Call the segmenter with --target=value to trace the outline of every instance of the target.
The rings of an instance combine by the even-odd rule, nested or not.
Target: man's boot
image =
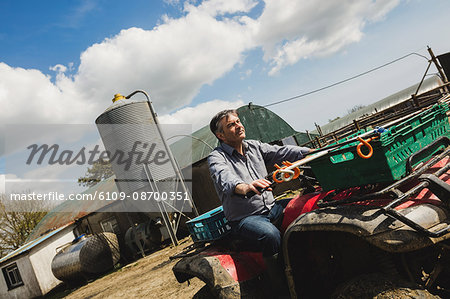
[[[285,276],[283,264],[280,258],[278,253],[268,257],[263,257],[267,270],[267,275],[271,285],[272,292],[275,298],[290,298],[289,294],[289,290]]]

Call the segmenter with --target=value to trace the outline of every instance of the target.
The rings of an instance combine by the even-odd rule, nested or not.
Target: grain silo
[[[167,227],[170,221],[167,212],[181,211],[186,212],[192,209],[196,214],[196,210],[176,163],[162,133],[150,99],[144,91],[136,91],[126,97],[116,94],[113,100],[113,104],[109,107],[95,120],[116,176],[116,183],[119,191],[126,194],[127,212],[160,212]],[[170,192],[178,193],[189,196],[187,200],[177,200],[171,201],[167,205],[165,200],[142,200],[143,197],[151,192],[162,199],[170,200]],[[138,93],[145,94],[146,99],[134,100],[129,99]],[[176,239],[169,229],[172,240]]]

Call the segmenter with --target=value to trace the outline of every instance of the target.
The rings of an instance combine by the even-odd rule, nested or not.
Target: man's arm
[[[222,196],[229,196],[234,193],[237,186],[244,183],[242,179],[232,170],[225,157],[219,152],[216,151],[211,153],[208,157],[208,161],[210,173],[220,199],[222,200]]]
[[[276,145],[272,145],[265,143],[260,142],[259,147],[262,154],[265,162],[267,166],[272,166],[276,163],[280,163],[283,161],[288,161],[293,162],[301,159],[305,157],[311,150],[310,148],[289,145],[281,146]]]
[[[269,187],[270,183],[269,181],[263,178],[261,179],[255,180],[249,183],[245,183],[242,178],[241,178],[232,170],[228,164],[226,158],[221,154],[216,152],[209,155],[208,160],[210,172],[216,188],[219,193],[219,198],[222,195],[229,196],[234,193],[237,194],[244,195],[253,190],[257,194],[261,194],[257,188],[264,188]]]
[[[249,184],[245,183],[241,183],[237,185],[236,186],[234,192],[234,193],[244,195],[251,191],[255,192],[257,194],[261,194],[258,190],[259,187],[261,189],[269,187],[271,183],[268,180],[264,179],[259,179],[254,181]],[[271,191],[271,188],[268,188],[269,191]]]

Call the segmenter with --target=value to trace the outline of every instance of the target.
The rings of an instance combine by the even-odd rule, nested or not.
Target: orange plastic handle
[[[284,167],[283,168],[277,167],[279,165],[274,165],[279,169],[272,174],[272,178],[276,183],[280,183],[284,182],[284,179],[288,179],[290,176],[291,175],[287,173],[283,173],[282,176],[284,176],[280,179],[277,177],[280,171],[280,169],[283,169]],[[295,179],[299,177],[300,173],[300,169],[296,167],[296,168],[291,169],[294,171],[294,175],[293,175],[292,179]]]
[[[281,183],[283,182],[282,178],[280,181],[277,177],[279,170],[277,170],[273,173],[272,178],[276,183]]]
[[[300,173],[300,169],[297,167],[296,167],[292,170],[294,170],[294,174],[293,179],[297,179],[299,177]]]
[[[290,170],[294,171],[294,175],[293,175],[292,179],[295,179],[299,177],[300,173],[300,169],[297,167],[294,168]],[[281,169],[283,169],[287,167],[291,166],[295,163],[293,163],[286,161],[281,162],[286,166]],[[290,174],[284,174],[285,178],[289,178],[290,176]]]
[[[356,139],[360,142],[357,147],[357,155],[364,159],[368,159],[372,157],[373,153],[373,149],[369,142],[378,137],[375,136],[366,140],[363,139],[359,137]],[[366,155],[363,154],[361,150],[361,147],[364,146],[368,148],[369,149],[369,153]]]

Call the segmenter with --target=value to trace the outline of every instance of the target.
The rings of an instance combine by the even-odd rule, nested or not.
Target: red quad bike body
[[[450,145],[437,156],[413,171],[405,178],[389,185],[378,186],[370,190],[366,187],[356,187],[340,191],[316,192],[294,197],[287,206],[281,227],[285,276],[291,298],[328,298],[353,293],[355,298],[364,297],[365,291],[376,292],[386,291],[387,285],[391,289],[402,288],[411,292],[413,297],[430,292],[445,297],[450,295],[450,267],[446,266],[450,259],[450,166],[449,161]],[[179,282],[184,282],[193,277],[198,277],[206,283],[202,292],[217,298],[266,298],[270,292],[270,285],[265,274],[265,266],[260,252],[249,251],[242,247],[230,246],[228,241],[214,243],[184,257],[174,266],[173,271]]]

